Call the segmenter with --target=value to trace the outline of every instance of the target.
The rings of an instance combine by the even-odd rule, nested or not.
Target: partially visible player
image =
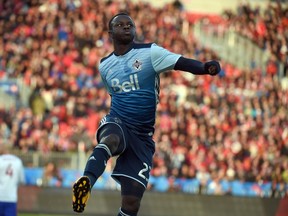
[[[221,69],[219,63],[214,60],[203,63],[196,60],[183,57],[179,54],[173,53],[153,43],[135,43],[134,40],[136,33],[135,25],[133,19],[127,14],[121,13],[113,16],[109,23],[109,34],[114,46],[114,52],[101,60],[99,68],[102,79],[112,100],[111,102],[110,113],[103,118],[98,129],[96,136],[98,143],[87,162],[83,176],[76,181],[73,187],[73,210],[76,212],[83,212],[90,194],[91,189],[97,180],[105,170],[106,164],[110,157],[119,156],[112,174],[112,176],[121,186],[121,195],[122,199],[121,206],[118,212],[118,216],[136,216],[139,210],[142,197],[146,189],[149,178],[149,174],[152,167],[152,160],[155,150],[155,144],[153,139],[156,109],[159,97],[159,77],[160,73],[171,70],[175,70],[186,71],[198,75],[215,75],[219,73]]]
[[[17,214],[18,191],[18,186],[21,184],[25,184],[25,180],[24,171],[23,165],[21,159],[14,155],[8,153],[8,149],[5,145],[0,143],[0,216],[16,216]]]

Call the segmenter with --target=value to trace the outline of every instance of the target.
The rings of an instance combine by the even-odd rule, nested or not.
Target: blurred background
[[[177,71],[161,74],[160,102],[158,106],[155,138],[156,148],[148,191],[144,198],[140,215],[169,215],[248,215],[287,216],[288,178],[288,74],[287,70],[288,54],[288,2],[284,0],[220,0],[178,0],[141,1],[101,0],[0,0],[0,145],[9,144],[13,153],[21,158],[25,166],[26,185],[20,188],[19,199],[19,212],[50,213],[61,213],[72,214],[71,201],[71,186],[82,173],[88,156],[96,143],[94,137],[100,118],[109,111],[110,100],[99,75],[98,66],[100,59],[112,52],[112,45],[108,38],[107,23],[114,14],[120,11],[127,11],[135,21],[137,29],[137,42],[154,42],[174,52],[202,61],[219,59],[223,70],[216,77],[204,76],[195,76]],[[110,176],[115,160],[111,159],[104,174],[96,184],[86,214],[115,215],[120,204],[119,188]]]

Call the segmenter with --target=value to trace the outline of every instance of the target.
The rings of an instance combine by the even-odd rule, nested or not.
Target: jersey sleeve
[[[173,70],[175,65],[177,61],[181,56],[180,54],[176,54],[172,52],[171,52],[164,48],[159,46],[154,43],[151,47],[151,59],[154,70],[159,74],[159,73],[164,72],[169,70]]]

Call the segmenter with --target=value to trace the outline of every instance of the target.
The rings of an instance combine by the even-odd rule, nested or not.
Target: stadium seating
[[[151,177],[152,189],[163,191],[178,189],[188,193],[199,193],[199,182],[194,178],[200,167],[205,167],[208,173],[217,172],[224,195],[230,193],[236,196],[271,196],[271,181],[288,183],[288,167],[287,162],[288,150],[287,99],[288,73],[278,74],[277,60],[284,63],[282,53],[285,47],[280,39],[273,37],[264,38],[265,44],[262,51],[280,54],[270,60],[265,72],[256,64],[243,71],[221,58],[222,71],[218,77],[203,76],[195,77],[175,71],[161,75],[161,89],[157,115],[155,138],[157,151],[154,158],[152,172],[162,166],[168,168],[164,178]],[[120,6],[118,1],[112,1],[108,6],[102,1],[83,1],[78,5],[73,5],[73,1],[64,4],[60,8],[58,1],[41,7],[37,1],[17,1],[17,7],[6,8],[0,11],[0,70],[1,92],[0,123],[1,141],[9,144],[23,155],[33,152],[44,154],[46,159],[55,152],[68,152],[77,156],[79,149],[88,155],[95,145],[95,131],[101,118],[108,110],[110,99],[103,87],[97,66],[101,58],[111,52],[112,48],[104,24]],[[142,42],[153,41],[172,51],[203,61],[218,57],[217,53],[197,41],[192,32],[195,21],[228,24],[248,38],[255,39],[250,33],[256,31],[244,21],[250,18],[249,11],[260,20],[269,18],[272,23],[271,32],[287,30],[287,8],[278,8],[282,13],[275,13],[274,5],[270,5],[262,12],[269,13],[268,17],[261,17],[257,10],[239,4],[239,15],[226,11],[223,17],[200,14],[194,15],[178,9],[169,4],[162,8],[154,8],[149,4],[141,3],[141,11],[136,4],[129,2],[125,7],[136,17],[136,23],[146,23],[139,26],[137,40]],[[25,172],[28,185],[40,185],[43,172],[42,164],[32,168],[28,161]],[[69,187],[81,174],[73,168],[65,170],[61,168],[61,160],[59,160],[63,187]],[[110,171],[98,180],[94,188],[117,188],[109,176]],[[10,84],[13,79],[17,80],[18,91],[11,91],[15,86]],[[59,186],[59,181],[52,181],[49,186]],[[206,185],[209,193],[214,194],[213,190]],[[40,18],[49,16],[49,22]],[[182,170],[186,166],[192,173]],[[282,39],[286,34],[282,34],[278,37]]]

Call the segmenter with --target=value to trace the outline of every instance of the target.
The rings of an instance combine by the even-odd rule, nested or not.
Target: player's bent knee
[[[116,134],[110,134],[106,136],[101,138],[100,141],[100,143],[105,143],[110,150],[112,154],[112,155],[116,153],[118,148],[119,148],[120,142],[120,137]]]
[[[119,126],[118,126],[114,124],[106,124],[99,132],[99,137],[98,135],[99,141],[99,143],[105,144],[109,149],[112,155],[113,156],[114,156],[118,155],[124,151],[125,145],[123,137],[123,134]]]

